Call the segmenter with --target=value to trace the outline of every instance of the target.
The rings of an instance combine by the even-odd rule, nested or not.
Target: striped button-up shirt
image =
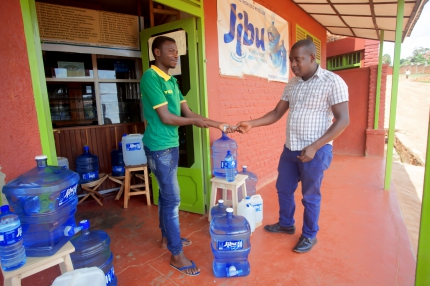
[[[333,117],[331,106],[339,103],[348,101],[348,88],[345,82],[337,75],[318,66],[316,73],[309,79],[305,81],[300,77],[295,77],[290,80],[285,88],[281,99],[289,102],[289,112],[287,120],[286,141],[284,145],[292,151],[299,151],[313,143],[321,137],[328,129],[332,125]],[[332,144],[331,140],[328,144]]]

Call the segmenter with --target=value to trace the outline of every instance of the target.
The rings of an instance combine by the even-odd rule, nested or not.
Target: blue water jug
[[[211,248],[214,256],[213,265],[213,272],[216,277],[222,277],[245,276],[249,275],[250,271],[250,265],[248,259],[251,247],[250,240],[251,231],[250,226],[245,217],[233,215],[233,208],[227,208],[226,212],[226,216],[217,217],[213,219],[210,224],[211,244]]]
[[[23,233],[23,243],[25,247],[27,256],[48,256],[52,255],[70,240],[76,225],[74,216],[78,202],[77,194],[76,192],[79,179],[79,175],[71,170],[56,166],[47,166],[47,156],[36,156],[37,167],[32,169],[6,184],[3,188],[3,192],[14,211],[18,216],[21,222]]]
[[[123,157],[122,146],[122,142],[119,142],[118,145],[118,149],[115,149],[111,151],[111,156],[112,172],[112,176],[124,176],[125,174],[125,166]]]
[[[94,181],[99,179],[99,164],[98,157],[95,155],[90,153],[89,150],[89,146],[85,145],[83,149],[84,149],[84,153],[76,158],[76,170],[80,177],[79,184],[84,184],[89,182]]]
[[[117,286],[117,278],[115,275],[113,263],[113,255],[110,249],[110,237],[105,231],[99,230],[90,230],[90,223],[88,220],[84,220],[79,223],[81,228],[81,232],[72,238],[71,241],[75,248],[75,252],[70,254],[74,269],[75,269],[97,266],[104,272],[107,286]]]
[[[26,261],[26,255],[25,250],[23,245],[22,232],[21,224],[18,216],[14,213],[10,211],[8,205],[5,205],[0,208],[1,213],[0,218],[0,252],[1,266],[4,271],[11,271],[20,267],[24,265]]]
[[[228,150],[226,155],[224,161],[226,176],[226,180],[229,182],[233,182],[235,179],[235,175],[236,175],[235,171],[236,167],[236,162],[233,157],[230,150]]]
[[[224,204],[224,200],[220,199],[219,201],[218,199],[218,204],[212,207],[211,210],[211,216],[212,220],[217,217],[224,216],[226,215],[226,209],[229,208],[225,205]]]
[[[226,178],[226,165],[224,160],[227,152],[229,149],[232,155],[235,161],[235,174],[237,174],[237,145],[236,141],[228,137],[227,134],[223,132],[222,137],[218,139],[213,142],[212,151],[213,175],[220,178]]]
[[[242,171],[238,173],[240,174],[249,176],[248,177],[245,181],[247,196],[251,196],[250,197],[256,194],[256,187],[258,180],[258,176],[254,173],[248,170],[247,166],[245,165],[243,166],[242,167]],[[238,193],[238,201],[239,203],[242,199],[242,193],[241,189]]]

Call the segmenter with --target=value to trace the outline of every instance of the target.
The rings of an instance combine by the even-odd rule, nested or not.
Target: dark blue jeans
[[[148,164],[151,171],[156,177],[159,187],[158,207],[159,221],[159,226],[161,230],[162,237],[167,238],[167,249],[174,255],[179,255],[182,251],[182,243],[180,238],[179,219],[180,191],[177,176],[179,153],[178,147],[157,151],[150,151],[145,145],[144,149],[148,160]]]
[[[302,184],[302,193],[303,197],[302,202],[304,209],[302,235],[309,238],[314,238],[319,230],[318,222],[320,211],[321,197],[321,193],[320,189],[324,171],[330,166],[332,159],[332,146],[327,144],[322,147],[316,152],[315,156],[310,162],[303,163],[296,157],[300,155],[301,151],[292,151],[285,147],[279,161],[278,170],[278,176],[276,184],[280,209],[279,214],[279,224],[284,227],[289,227],[295,224],[294,218],[295,208],[294,194],[300,180]]]

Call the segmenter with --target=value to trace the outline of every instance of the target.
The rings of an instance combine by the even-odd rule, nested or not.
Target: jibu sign
[[[217,8],[218,12],[218,37],[219,53],[220,75],[235,76],[241,77],[245,74],[268,78],[268,80],[286,82],[288,81],[288,22],[269,10],[259,4],[252,1],[242,0],[218,0]]]

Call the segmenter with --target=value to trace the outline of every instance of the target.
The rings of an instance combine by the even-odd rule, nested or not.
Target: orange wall
[[[35,166],[34,156],[41,154],[41,147],[31,80],[28,60],[21,11],[19,1],[15,0],[4,0],[0,2],[0,18],[3,22],[0,26],[0,34],[2,38],[0,42],[0,49],[1,53],[0,60],[0,92],[1,96],[0,105],[0,122],[1,126],[0,147],[0,160],[1,172],[6,174],[6,183],[19,175]]]
[[[257,118],[272,110],[280,99],[285,85],[284,83],[269,82],[265,79],[246,75],[244,79],[229,77],[223,77],[219,75],[217,30],[217,1],[204,1],[204,8],[205,12],[206,58],[208,59],[207,66],[209,113],[209,117],[216,120],[225,121],[233,125],[241,121]],[[278,160],[283,148],[286,130],[286,116],[273,125],[257,128],[244,135],[236,133],[230,136],[238,142],[238,161],[239,166],[246,164],[250,170],[259,176],[259,188],[277,177]],[[289,0],[278,1],[280,0],[263,1],[256,1],[285,19],[289,23],[290,35],[289,43],[291,47],[295,41],[295,24],[299,25],[321,40],[322,44],[322,66],[325,67],[326,51],[326,33],[325,29]],[[211,129],[210,136],[212,142],[220,137],[221,132]]]
[[[328,42],[327,45],[327,52],[326,56],[329,57],[345,54],[352,53],[350,52],[365,50],[365,47],[371,45],[377,45],[378,48],[379,46],[379,41],[373,40],[364,39],[360,38],[346,37],[347,38],[340,39],[332,42]]]

